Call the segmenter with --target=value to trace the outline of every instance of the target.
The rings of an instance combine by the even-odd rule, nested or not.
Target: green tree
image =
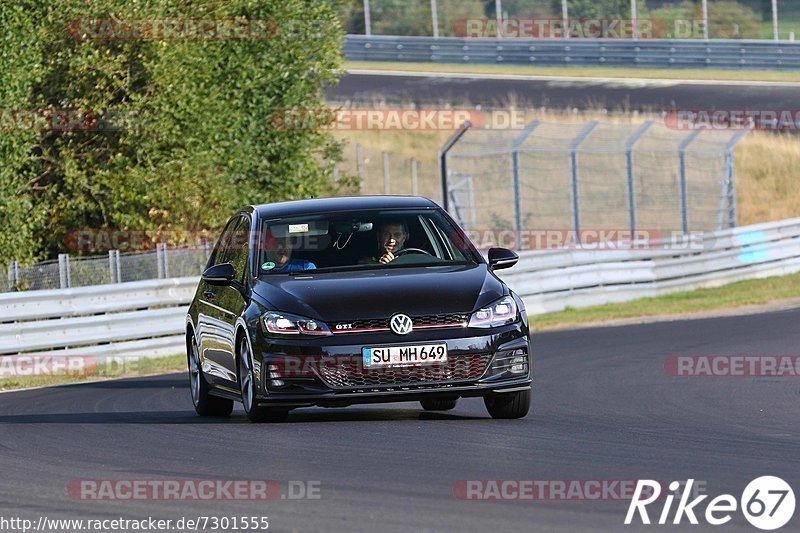
[[[20,193],[0,217],[12,219],[11,227],[20,228],[18,241],[0,240],[0,256],[8,257],[64,250],[64,238],[70,230],[88,227],[163,230],[218,228],[236,207],[246,204],[316,196],[331,192],[333,165],[340,156],[340,147],[325,131],[281,129],[273,121],[279,110],[321,107],[324,87],[337,81],[341,62],[341,31],[338,2],[301,0],[233,0],[226,2],[96,0],[89,4],[76,0],[53,0],[46,4],[31,0],[21,0],[15,4],[3,3],[0,10],[6,40],[1,43],[4,65],[0,80],[0,104],[11,109],[75,109],[92,111],[104,118],[104,126],[86,131],[3,132],[0,141],[0,188]],[[74,19],[86,19],[156,20],[180,18],[270,20],[278,24],[277,34],[251,39],[153,39],[105,40],[76,38],[67,30]],[[5,69],[6,56],[14,58],[13,70]]]

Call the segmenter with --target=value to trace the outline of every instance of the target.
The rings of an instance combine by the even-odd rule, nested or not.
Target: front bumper
[[[331,337],[304,339],[262,339],[254,363],[255,376],[259,386],[258,404],[263,406],[300,407],[312,406],[335,407],[355,404],[482,396],[493,393],[530,389],[532,370],[530,342],[527,325],[521,322],[489,330],[470,328],[452,328],[415,332],[403,337],[387,333],[339,334]],[[406,345],[425,343],[447,343],[448,364],[395,369],[370,370],[358,366],[363,346]]]

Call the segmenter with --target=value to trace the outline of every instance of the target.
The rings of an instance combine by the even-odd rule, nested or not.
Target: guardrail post
[[[60,288],[63,289],[70,288],[71,286],[70,263],[68,254],[59,254],[58,257]]]
[[[689,232],[688,209],[688,196],[686,170],[686,151],[688,147],[697,137],[702,130],[696,130],[689,134],[681,143],[679,147],[679,179],[680,201],[680,207],[682,226],[682,231],[686,236]]]
[[[383,168],[384,194],[388,196],[391,192],[390,182],[389,163],[389,153],[384,151],[382,154]]]
[[[447,155],[454,145],[459,141],[472,125],[468,120],[460,128],[460,129],[451,136],[440,149],[438,155],[440,170],[440,176],[442,192],[442,206],[445,211],[448,211],[449,203],[449,193],[447,179],[448,175],[447,160]]]
[[[411,162],[411,173],[412,191],[412,195],[417,196],[418,194],[418,161],[412,157]]]
[[[598,124],[598,121],[592,121],[586,125],[578,135],[570,142],[569,149],[569,166],[571,178],[571,194],[573,218],[573,224],[576,235],[576,242],[581,243],[580,232],[580,209],[579,186],[579,176],[578,169],[577,152],[580,145],[588,136]]]
[[[633,239],[636,229],[636,208],[635,185],[633,169],[633,150],[636,143],[647,131],[653,125],[654,121],[648,121],[639,126],[639,127],[626,142],[625,147],[626,153],[627,188],[629,215],[629,223]]]

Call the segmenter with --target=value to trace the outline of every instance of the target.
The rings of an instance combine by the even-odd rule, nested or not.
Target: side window
[[[212,266],[226,262],[226,257],[228,254],[228,250],[231,238],[236,226],[241,218],[239,217],[235,217],[229,221],[226,227],[220,237],[210,257],[208,265]]]
[[[233,232],[233,237],[230,243],[228,261],[232,263],[234,267],[236,280],[243,282],[247,266],[249,254],[249,240],[251,224],[249,217],[243,216]]]

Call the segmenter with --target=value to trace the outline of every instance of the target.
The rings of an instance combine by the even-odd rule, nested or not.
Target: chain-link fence
[[[641,38],[694,39],[766,39],[795,40],[795,36],[800,37],[800,2],[793,0],[638,0],[623,0],[598,4],[582,1],[540,0],[387,0],[366,0],[353,4],[342,13],[346,32],[355,34],[412,36],[463,37],[482,20],[486,21],[479,34],[488,37],[498,36],[491,21],[504,20],[506,37],[519,37],[524,27],[539,29],[529,37],[554,37],[565,20],[573,37],[587,37],[586,32],[595,31],[592,21],[638,21],[644,30],[637,35]],[[615,33],[607,37],[633,37],[635,33]]]
[[[0,286],[0,291],[16,291],[57,289],[175,277],[199,276],[206,265],[210,251],[210,246],[190,248],[169,248],[160,243],[155,251],[121,253],[117,250],[110,250],[107,256],[73,257],[67,254],[60,254],[57,260],[44,261],[30,266],[20,266],[15,260],[8,264],[8,274],[7,283]]]
[[[441,203],[442,193],[438,165],[429,161],[423,161],[359,144],[348,146],[340,172],[358,177],[358,195],[420,195]]]
[[[448,209],[466,230],[483,231],[513,230],[518,239],[525,231],[567,231],[579,236],[584,230],[604,230],[647,231],[650,236],[681,234],[718,230],[736,225],[735,171],[733,157],[733,148],[748,131],[679,131],[651,121],[639,125],[592,122],[573,124],[543,122],[536,120],[522,130],[495,131],[484,129],[468,129],[446,154]],[[518,241],[517,248],[527,248]]]

